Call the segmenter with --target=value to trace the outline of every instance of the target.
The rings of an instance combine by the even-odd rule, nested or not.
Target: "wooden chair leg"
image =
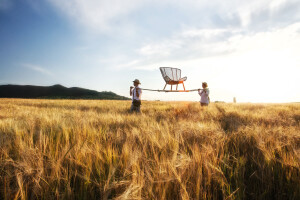
[[[184,91],[185,91],[185,87],[183,82],[182,84],[183,84]]]
[[[171,92],[172,90],[172,84],[171,86]]]
[[[165,89],[167,85],[167,83],[166,83],[163,90],[165,90]]]
[[[176,90],[178,90],[178,83],[176,86]]]

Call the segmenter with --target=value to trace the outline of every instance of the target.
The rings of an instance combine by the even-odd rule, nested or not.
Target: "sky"
[[[129,88],[135,78],[140,79],[142,88],[163,89],[165,84],[158,67],[168,66],[180,68],[183,76],[187,76],[186,89],[200,88],[203,81],[208,83],[211,101],[219,101],[232,102],[234,97],[240,102],[269,102],[273,103],[290,102],[300,102],[300,0],[255,0],[249,1],[227,0],[65,0],[0,0],[0,84],[40,85],[45,86],[59,84],[69,87],[80,87],[102,91],[111,91],[129,98]],[[146,100],[189,101],[200,101],[197,92],[183,93],[167,93],[144,91],[142,98]]]

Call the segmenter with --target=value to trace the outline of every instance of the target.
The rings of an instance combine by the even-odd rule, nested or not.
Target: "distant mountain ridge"
[[[129,98],[122,96],[116,94],[112,92],[106,92],[108,91],[100,92],[96,91],[78,87],[74,87],[68,88],[58,84],[51,86],[45,86],[23,85],[12,85],[0,85],[0,98],[31,98],[54,99],[96,99],[119,100],[128,100]]]

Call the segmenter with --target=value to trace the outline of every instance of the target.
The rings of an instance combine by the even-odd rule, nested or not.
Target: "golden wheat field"
[[[141,115],[128,113],[131,101],[74,100],[44,100],[0,99],[0,199],[300,199],[300,104],[239,104],[213,103],[204,108],[195,102],[143,102]]]

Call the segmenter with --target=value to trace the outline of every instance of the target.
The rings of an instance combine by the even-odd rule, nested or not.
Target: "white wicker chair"
[[[171,92],[172,90],[172,85],[176,85],[176,91],[178,88],[178,84],[182,84],[185,91],[184,81],[188,80],[187,79],[187,77],[181,77],[181,70],[177,68],[167,67],[160,67],[160,70],[163,77],[166,83],[165,86],[163,90],[165,90],[165,89],[167,85],[171,85]]]

